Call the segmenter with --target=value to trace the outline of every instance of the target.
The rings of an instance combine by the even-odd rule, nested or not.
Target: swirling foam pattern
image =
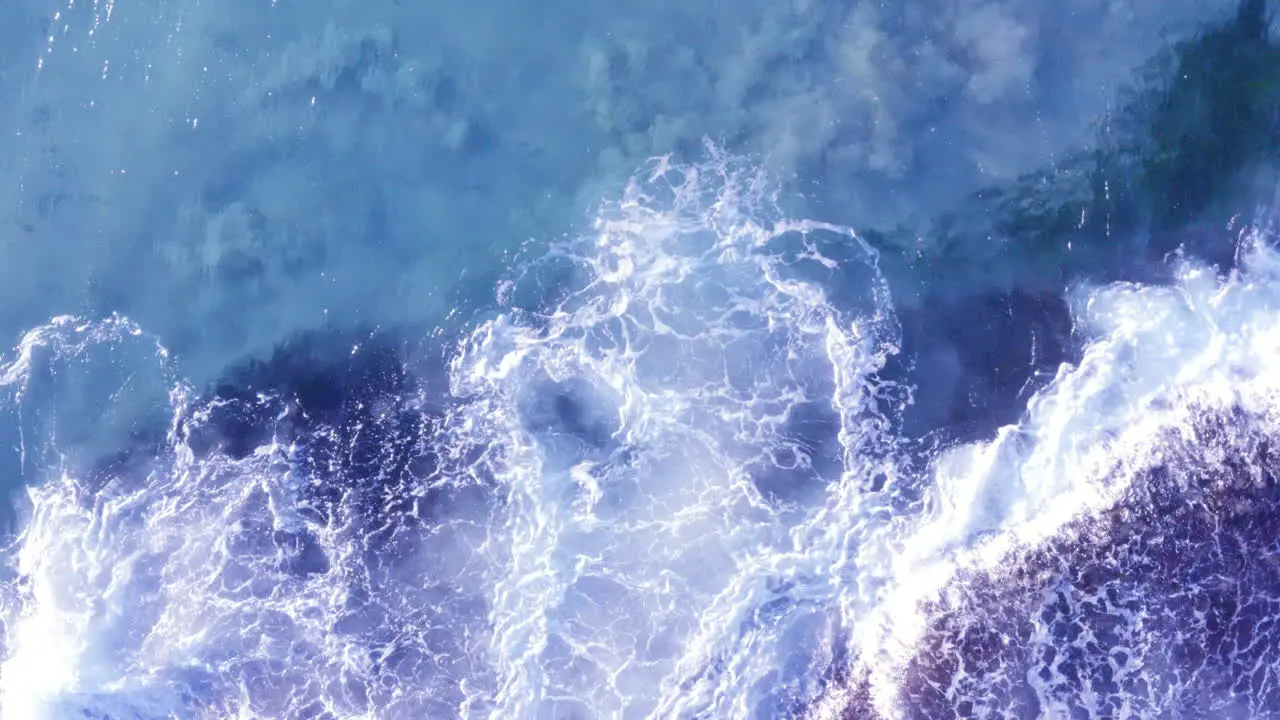
[[[742,162],[719,156],[701,167],[655,162],[598,212],[592,232],[521,265],[499,289],[499,310],[447,344],[443,368],[390,331],[298,341],[206,390],[183,382],[162,341],[122,317],[92,322],[63,317],[30,332],[0,370],[5,426],[31,488],[0,579],[0,705],[6,718],[435,718],[1122,717],[1257,717],[1280,711],[1275,698],[1273,449],[1280,331],[1280,257],[1252,230],[1239,269],[1224,277],[1187,261],[1172,285],[1078,288],[1070,298],[1082,350],[993,441],[956,446],[924,459],[898,432],[913,388],[884,379],[901,337],[875,253],[849,228],[785,218],[772,203],[769,183]]]

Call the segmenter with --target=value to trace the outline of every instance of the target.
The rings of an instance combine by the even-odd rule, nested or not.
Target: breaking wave
[[[29,332],[0,369],[6,411],[1,428],[29,485],[0,579],[0,706],[6,718],[698,718],[1014,716],[1257,716],[1280,711],[1273,666],[1275,478],[1270,472],[1280,354],[1280,259],[1259,230],[1243,233],[1239,265],[1228,273],[1178,258],[1172,283],[1075,288],[1068,299],[1079,353],[1029,396],[1022,418],[980,441],[926,447],[903,432],[903,416],[919,398],[878,254],[850,228],[784,217],[766,180],[744,163],[721,157],[700,167],[656,161],[596,214],[593,232],[570,242],[530,247],[498,290],[497,307],[454,338],[407,329],[306,335],[200,389],[184,382],[163,341],[125,319],[56,319]]]

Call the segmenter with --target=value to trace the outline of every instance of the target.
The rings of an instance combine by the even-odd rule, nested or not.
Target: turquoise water
[[[1267,2],[996,0],[910,4],[790,2],[617,5],[231,0],[33,0],[13,9],[0,31],[0,208],[0,485],[9,491],[0,590],[0,708],[6,718],[432,718],[1265,717],[1280,710],[1273,680],[1274,427],[1276,130],[1280,111],[1280,55]]]
[[[122,312],[162,335],[202,379],[248,353],[260,355],[293,332],[321,327],[414,321],[435,324],[452,306],[458,288],[487,297],[511,250],[585,229],[593,210],[650,157],[672,153],[688,162],[702,161],[704,139],[756,159],[778,182],[796,211],[868,230],[926,226],[976,190],[1045,168],[1077,148],[1088,149],[1125,83],[1173,38],[1191,36],[1203,22],[1228,16],[1233,3],[1089,4],[1062,11],[1035,3],[890,11],[870,4],[825,7],[820,3],[622,7],[606,11],[570,7],[424,6],[414,3],[276,3],[248,0],[223,4],[28,3],[7,29],[4,46],[5,202],[9,208],[3,328],[8,339],[56,314]]]

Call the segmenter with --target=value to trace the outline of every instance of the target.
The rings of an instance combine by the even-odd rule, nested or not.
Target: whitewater
[[[337,0],[22,0],[0,20],[0,720],[626,720],[1247,719],[1280,717],[1280,444],[1280,244],[1280,30],[1274,0],[918,0],[753,0],[622,4]]]
[[[915,400],[912,385],[888,373],[902,335],[877,254],[852,228],[785,217],[768,177],[741,160],[715,153],[702,165],[656,160],[595,212],[591,230],[511,265],[493,312],[457,335],[399,344],[376,333],[251,365],[208,389],[184,381],[162,339],[126,318],[57,318],[28,332],[0,369],[7,425],[25,472],[37,475],[20,504],[20,530],[4,550],[0,707],[5,718],[727,718],[1264,716],[1280,711],[1273,667],[1275,479],[1271,472],[1280,356],[1280,260],[1263,220],[1237,229],[1239,264],[1229,271],[1171,256],[1168,283],[1079,285],[1067,293],[1078,352],[1032,393],[1019,420],[983,440],[930,449],[902,434],[900,416]]]

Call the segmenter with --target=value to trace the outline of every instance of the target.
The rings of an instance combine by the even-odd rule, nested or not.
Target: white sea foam
[[[887,292],[874,270],[874,255],[851,230],[819,223],[774,221],[759,177],[719,165],[674,168],[659,160],[650,176],[632,184],[620,202],[606,206],[597,220],[595,242],[566,248],[584,276],[582,288],[537,318],[510,313],[480,327],[454,363],[455,393],[475,398],[465,440],[501,449],[491,469],[507,495],[505,522],[492,529],[491,544],[501,547],[493,581],[494,660],[502,683],[492,717],[671,717],[702,712],[727,718],[784,708],[787,693],[798,699],[814,691],[802,678],[791,688],[780,672],[790,663],[811,664],[789,654],[820,651],[829,631],[823,611],[836,577],[826,574],[831,558],[812,556],[808,526],[832,498],[866,482],[866,446],[881,442],[875,374],[893,348]],[[529,428],[525,399],[570,380],[591,388],[578,399],[608,432],[600,447],[585,453]],[[801,275],[831,270],[820,244],[834,242],[860,249],[871,301],[847,315],[833,308],[820,284]],[[830,414],[831,442],[814,448],[791,424],[809,403]],[[806,490],[804,477],[817,473],[818,454],[844,459],[843,469]],[[787,474],[789,498],[767,497],[760,488],[770,474]]]
[[[36,720],[81,717],[123,719],[336,717],[411,718],[451,713],[458,683],[482,675],[468,671],[461,640],[439,639],[445,628],[464,633],[476,613],[468,614],[459,571],[445,575],[465,534],[448,521],[424,534],[393,533],[394,553],[379,555],[368,547],[368,529],[347,509],[322,522],[304,521],[288,502],[308,480],[292,460],[298,447],[273,439],[243,459],[197,453],[186,442],[190,429],[207,423],[214,405],[202,404],[188,386],[174,382],[169,402],[174,421],[158,452],[104,473],[57,456],[28,491],[30,514],[9,558],[12,573],[2,596],[5,659],[0,668],[0,710],[7,719]],[[75,375],[83,365],[143,335],[125,320],[91,323],[62,318],[29,334],[2,376],[20,411],[28,406],[31,381],[44,375]],[[131,367],[131,372],[165,375],[165,351],[151,341],[160,359]],[[298,563],[318,561],[314,553],[322,554],[327,571],[298,570]],[[26,438],[27,445],[50,440]]]
[[[434,447],[440,470],[403,491],[422,500],[455,491],[470,499],[438,504],[422,522],[378,524],[349,495],[326,522],[294,507],[308,484],[294,439],[275,437],[241,460],[196,449],[186,439],[217,410],[174,377],[163,346],[123,319],[94,323],[62,318],[32,332],[0,369],[0,385],[19,421],[34,483],[0,591],[4,659],[0,667],[0,708],[6,718],[125,717],[535,718],[784,717],[812,707],[836,717],[845,687],[830,682],[863,669],[880,715],[904,715],[897,683],[928,623],[925,609],[963,569],[994,573],[1015,548],[1042,543],[1073,519],[1107,508],[1124,489],[1127,471],[1158,451],[1159,432],[1185,426],[1192,406],[1239,406],[1271,418],[1280,383],[1265,372],[1280,358],[1280,255],[1257,242],[1227,279],[1188,261],[1172,285],[1081,288],[1072,296],[1085,353],[1031,400],[1025,418],[990,441],[951,449],[932,463],[923,501],[904,507],[893,491],[906,475],[893,432],[895,412],[910,394],[877,378],[898,339],[887,286],[876,270],[876,255],[848,228],[781,218],[761,177],[719,156],[705,166],[655,165],[599,213],[593,236],[553,247],[552,258],[573,266],[568,288],[541,288],[555,300],[536,309],[507,307],[463,338],[449,368],[452,398]],[[102,366],[153,377],[144,387],[168,387],[169,431],[145,455],[103,473],[61,447],[53,417],[90,408],[56,401],[59,388],[100,382]],[[327,570],[298,571],[290,562],[301,543],[324,555]],[[829,290],[837,280],[860,284],[861,297],[837,308]]]
[[[1113,506],[1134,476],[1160,457],[1165,432],[1188,432],[1197,413],[1238,409],[1276,422],[1280,380],[1272,370],[1280,360],[1280,255],[1255,234],[1246,238],[1241,267],[1226,278],[1193,261],[1180,261],[1174,284],[1167,287],[1126,284],[1079,289],[1073,294],[1075,320],[1088,345],[1078,365],[1063,365],[1053,383],[1033,398],[1021,423],[1003,429],[994,441],[955,448],[936,459],[925,513],[867,546],[876,550],[860,568],[861,587],[876,586],[874,596],[856,598],[854,648],[870,673],[874,700],[882,715],[895,718],[904,712],[897,694],[901,670],[915,654],[929,618],[921,603],[948,600],[938,594],[963,571],[999,576],[1015,550],[1036,547],[1060,533],[1067,523]],[[1045,700],[1044,712],[1066,711]]]

